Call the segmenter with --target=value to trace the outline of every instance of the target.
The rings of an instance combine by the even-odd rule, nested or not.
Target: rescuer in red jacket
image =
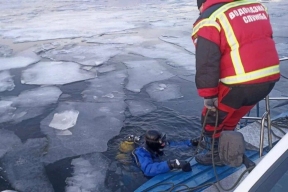
[[[262,4],[255,2],[240,0],[235,1],[231,0],[197,0],[197,5],[200,12],[200,16],[193,25],[192,39],[196,47],[196,75],[195,80],[199,96],[204,97],[204,108],[202,112],[202,121],[208,109],[214,110],[208,116],[205,128],[205,139],[211,142],[211,137],[215,138],[214,149],[214,160],[216,165],[222,165],[217,149],[220,133],[224,130],[234,130],[239,120],[253,108],[257,103],[268,95],[280,77],[279,66],[279,59],[272,36],[272,29],[266,9]],[[212,165],[212,155],[210,151],[205,154],[198,154],[195,158],[198,163],[205,165]],[[218,124],[216,128],[216,133],[213,137],[216,119],[215,116],[216,107],[219,113]]]

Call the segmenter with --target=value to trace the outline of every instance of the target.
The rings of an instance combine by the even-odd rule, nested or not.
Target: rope
[[[277,139],[281,139],[286,133],[287,132],[283,131],[281,127],[276,124],[272,122],[271,121],[271,126],[274,126],[272,127],[271,127],[271,131],[272,135],[274,135]],[[282,137],[276,134],[275,133],[272,129],[273,128],[274,128],[280,131],[283,135]],[[257,123],[261,125],[262,124],[258,121],[256,121]]]
[[[244,171],[239,177],[234,184],[230,188],[226,189],[223,187],[220,181],[216,170],[214,158],[214,149],[215,137],[214,137],[216,133],[216,129],[218,126],[218,120],[219,114],[217,109],[216,112],[216,118],[215,127],[212,138],[211,153],[212,151],[212,162],[215,178],[216,176],[216,181],[221,189],[224,191],[229,191],[238,185],[242,178],[247,172],[252,170],[254,167],[249,168]],[[211,112],[210,111],[209,109],[207,113]],[[206,125],[206,122],[205,123]]]
[[[192,157],[191,157],[187,160],[190,162],[195,156],[196,155],[199,153],[199,150],[201,142],[204,137],[205,128],[206,122],[208,115],[208,113],[206,113],[204,119],[205,124],[204,122],[201,129],[201,132],[199,140],[196,148]]]
[[[280,73],[281,77],[282,77],[286,79],[288,79],[288,77],[285,76],[281,74]]]
[[[223,187],[219,179],[216,169],[214,158],[214,148],[216,129],[218,126],[218,121],[219,113],[217,109],[216,112],[216,116],[215,127],[212,138],[211,150],[212,156],[212,164],[214,173],[216,180],[215,182],[210,182],[194,187],[190,187],[184,184],[178,184],[174,185],[174,183],[164,183],[156,184],[144,190],[143,192],[146,192],[155,188],[162,185],[172,185],[169,189],[164,192],[171,192],[177,188],[182,187],[187,187],[184,189],[174,191],[176,192],[190,192],[201,189],[201,188],[210,186],[214,186],[218,192],[220,192],[220,188],[223,191],[229,191],[236,187],[239,183],[245,174],[253,169],[255,167],[251,167],[242,172],[242,173],[236,181],[231,187],[227,189]],[[199,141],[198,143],[193,157],[189,158],[189,162],[193,159],[195,155],[199,152],[200,144],[204,136],[205,128],[208,115],[209,114],[211,110],[209,108],[207,112],[205,115],[203,122],[202,129]],[[218,187],[216,183],[218,183],[219,187]]]

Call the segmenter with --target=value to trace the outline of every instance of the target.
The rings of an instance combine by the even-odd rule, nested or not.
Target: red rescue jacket
[[[217,96],[218,92],[218,84],[221,82],[230,86],[237,85],[244,85],[279,81],[280,76],[279,67],[279,60],[275,45],[275,43],[272,38],[272,29],[266,9],[262,4],[255,2],[240,0],[236,1],[230,0],[207,0],[203,6],[202,13],[193,26],[192,39],[196,46],[196,76],[195,80],[199,95],[203,97],[210,97]]]

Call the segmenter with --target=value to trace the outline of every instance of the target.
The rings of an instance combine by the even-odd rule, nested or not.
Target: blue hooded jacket
[[[158,154],[154,153],[150,151],[144,146],[141,146],[137,148],[132,152],[132,155],[137,165],[138,165],[145,176],[152,177],[162,173],[165,173],[171,170],[169,166],[167,161],[161,161]],[[166,143],[171,147],[188,147],[192,146],[190,139],[185,141],[175,142],[171,142],[173,141]]]

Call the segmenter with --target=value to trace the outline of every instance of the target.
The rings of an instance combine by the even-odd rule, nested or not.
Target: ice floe
[[[68,110],[59,113],[55,113],[52,120],[48,126],[59,130],[67,130],[67,129],[72,127],[76,124],[79,113],[79,111],[73,110],[67,111]]]
[[[152,60],[148,60],[146,61],[134,61],[124,62],[125,64],[128,68],[128,84],[126,85],[126,89],[127,89],[134,92],[140,92],[143,86],[152,82],[168,79],[174,76],[173,74],[168,71],[156,61]]]
[[[127,76],[126,72],[124,71],[114,71],[116,72],[111,72],[98,77],[92,80],[87,81],[90,83],[89,87],[82,92],[83,97],[86,102],[115,102],[122,101],[125,99],[124,88],[124,81]]]
[[[119,36],[109,36],[105,35],[107,36],[103,36],[95,38],[90,38],[86,40],[86,42],[91,43],[108,44],[120,44],[131,45],[140,44],[144,42],[150,40],[140,36],[135,36],[131,35],[127,36],[128,35],[124,35],[117,37]],[[114,46],[115,48],[115,45]]]
[[[126,100],[125,102],[127,103],[130,113],[134,116],[139,116],[147,114],[157,109],[157,108],[153,103],[139,100]]]
[[[89,79],[96,77],[96,73],[81,69],[79,64],[78,64],[71,62],[40,62],[35,65],[27,69],[22,72],[21,83],[25,84],[46,85],[58,85],[70,83],[84,80]]]
[[[0,92],[7,91],[5,90],[9,91],[13,90],[15,86],[12,76],[11,76],[9,71],[3,71],[1,72],[0,70]]]
[[[54,49],[50,51],[45,52],[42,56],[57,61],[68,61],[75,62],[79,64],[95,66],[101,65],[112,57],[122,52],[119,48],[124,47],[119,45],[118,46],[112,45],[88,45],[86,46],[69,46],[65,48],[61,49]]]
[[[33,52],[31,51],[23,51],[13,56],[7,57],[0,57],[0,71],[3,70],[11,69],[16,68],[20,68],[25,67],[34,63],[38,62],[40,59],[40,57]]]
[[[41,162],[41,158],[44,150],[47,146],[47,138],[38,138],[36,139],[29,139],[23,144],[18,145],[8,152],[6,154],[1,160],[2,166],[5,171],[5,174],[14,189],[18,191],[34,191],[49,192],[53,192],[53,188],[50,182],[45,173],[45,169],[43,163]]]
[[[126,105],[125,103],[120,101],[116,103],[86,103],[68,102],[60,103],[56,110],[49,114],[45,119],[41,121],[41,129],[44,134],[46,134],[49,139],[49,144],[46,155],[43,160],[44,162],[51,163],[64,158],[94,152],[104,152],[107,148],[107,142],[114,136],[118,135],[123,125],[124,116],[124,112]],[[63,111],[69,111],[71,110],[75,110],[79,111],[77,122],[73,127],[68,130],[73,134],[63,135],[59,134],[60,130],[54,129],[49,126],[54,114]]]
[[[145,57],[157,59],[163,59],[167,60],[167,64],[168,64],[175,67],[182,67],[186,69],[191,71],[191,74],[195,74],[195,56],[188,52],[187,51],[185,52],[179,48],[176,48],[176,47],[169,44],[165,44],[161,43],[163,44],[159,44],[151,46],[143,47],[145,46],[132,48],[127,48],[127,52],[128,51],[132,53],[141,55]]]
[[[174,44],[178,46],[183,48],[191,53],[195,54],[195,47],[191,39],[191,32],[177,31],[175,32],[171,32],[167,34],[160,36],[159,39],[161,39],[161,40],[169,43]]]
[[[15,15],[16,18],[19,18],[19,21],[15,20],[7,25],[2,25],[0,31],[1,35],[5,38],[9,38],[14,39],[15,42],[21,42],[32,41],[47,40],[65,38],[90,37],[98,34],[100,35],[107,32],[119,31],[133,28],[134,25],[123,20],[121,16],[122,16],[123,12],[114,12],[112,9],[108,12],[104,10],[98,9],[97,11],[93,10],[80,11],[75,14],[64,11],[52,12],[53,14],[44,11],[40,13],[34,13],[38,17],[25,18]]]
[[[152,99],[159,102],[164,101],[170,100],[171,99],[175,99],[183,97],[183,96],[180,91],[180,86],[175,84],[170,84],[156,83],[152,83],[151,85],[146,88],[146,90]]]
[[[106,157],[99,153],[94,153],[94,154],[82,156],[76,159],[73,159],[71,163],[73,166],[74,170],[72,174],[72,177],[68,177],[66,180],[67,185],[66,188],[66,192],[89,191],[105,191],[104,183],[106,170],[107,170],[109,165],[109,161]]]
[[[11,131],[6,130],[4,129],[0,129],[0,158],[4,156],[6,152],[8,152],[19,145],[22,144],[20,139]]]
[[[57,102],[59,97],[62,93],[60,89],[56,87],[40,87],[34,89],[21,92],[18,97],[3,97],[0,103],[0,123],[9,121],[20,122],[23,120],[35,117],[43,113],[43,112],[48,105],[52,104]]]
[[[8,57],[12,55],[13,53],[13,48],[12,50],[9,46],[5,45],[0,45],[0,57]]]

